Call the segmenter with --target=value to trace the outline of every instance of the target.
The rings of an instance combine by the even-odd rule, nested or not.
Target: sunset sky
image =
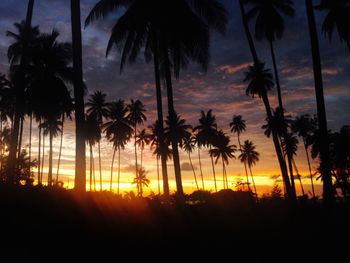
[[[175,110],[192,125],[197,126],[200,111],[212,109],[217,118],[218,128],[230,134],[229,124],[234,114],[243,116],[247,124],[247,132],[242,135],[242,140],[251,139],[256,145],[261,155],[260,162],[253,168],[259,193],[267,191],[274,183],[270,177],[279,173],[279,168],[273,147],[272,140],[265,137],[261,128],[265,121],[266,114],[262,101],[257,98],[247,97],[245,93],[244,73],[251,62],[251,56],[243,29],[237,1],[225,0],[230,20],[226,36],[212,34],[211,61],[208,72],[204,73],[195,64],[182,72],[178,81],[174,81]],[[156,107],[153,66],[145,63],[142,55],[134,65],[127,65],[122,75],[119,74],[119,55],[113,51],[107,59],[105,53],[110,31],[117,16],[111,16],[107,19],[96,23],[83,30],[83,49],[84,77],[90,94],[99,89],[108,94],[108,101],[123,99],[128,103],[132,99],[139,99],[146,105],[148,121],[144,127],[156,121]],[[286,21],[286,29],[283,40],[275,43],[285,107],[292,116],[308,113],[314,115],[316,111],[309,38],[305,10],[304,1],[294,1],[296,5],[296,15],[294,19]],[[348,84],[350,80],[350,55],[345,44],[341,44],[336,33],[331,44],[320,33],[320,42],[323,67],[327,111],[330,129],[337,130],[342,126],[350,123],[350,96]],[[33,25],[39,25],[42,32],[50,32],[54,28],[61,32],[60,41],[67,41],[71,40],[70,21],[70,0],[35,0]],[[0,73],[7,73],[8,65],[6,53],[11,40],[6,37],[6,30],[14,30],[13,23],[18,22],[25,17],[27,1],[19,0],[1,0],[0,5]],[[73,187],[74,161],[74,122],[67,122],[65,129],[61,180]],[[122,190],[136,190],[135,186],[131,185],[134,169],[133,147],[132,142],[122,154],[121,160],[122,172]],[[147,147],[144,152],[144,164],[151,182],[151,189],[157,193],[157,183],[156,160]],[[188,192],[195,189],[192,171],[189,166],[188,155],[181,153],[182,174],[184,183],[184,190]],[[111,160],[113,150],[111,144],[107,144],[104,139],[102,146],[103,171],[105,182],[104,189],[108,188]],[[231,160],[227,169],[231,188],[239,177],[244,177],[244,166],[237,160]],[[204,148],[202,153],[207,189],[214,189],[209,156]],[[269,47],[265,41],[257,44],[259,57],[272,68]],[[301,173],[307,175],[307,169],[303,147],[299,144],[300,148],[296,162]],[[83,22],[97,0],[81,0]],[[168,169],[170,176],[171,190],[175,191],[172,161],[168,161]],[[222,166],[220,161],[216,167],[220,188],[222,184]],[[269,95],[273,107],[277,106],[276,90],[272,90]],[[57,161],[59,138],[55,138],[54,165]],[[323,13],[317,13],[319,32]],[[37,153],[37,136],[33,143],[33,153]],[[193,154],[193,162],[198,169],[197,155]],[[237,137],[231,134],[232,144],[237,144]],[[309,180],[307,176],[303,181],[309,191]],[[95,149],[95,167],[98,167],[97,149]],[[28,141],[26,125],[24,143]],[[117,177],[117,168],[113,177]]]

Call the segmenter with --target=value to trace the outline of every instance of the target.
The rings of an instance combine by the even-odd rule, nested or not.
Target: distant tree
[[[146,145],[148,145],[150,142],[150,137],[146,130],[147,129],[142,129],[136,136],[137,140],[136,141],[137,146],[139,147],[141,151],[140,166],[143,167],[143,151]]]
[[[187,153],[189,158],[190,163],[193,173],[196,186],[197,190],[199,190],[199,188],[196,173],[193,164],[191,156],[191,154],[195,149],[196,147],[195,138],[192,136],[189,137],[184,139],[183,148]]]
[[[150,180],[146,177],[147,173],[145,169],[142,168],[138,170],[137,177],[135,177],[132,183],[137,185],[138,192],[138,196],[141,197],[143,196],[143,186],[148,187],[150,183]]]

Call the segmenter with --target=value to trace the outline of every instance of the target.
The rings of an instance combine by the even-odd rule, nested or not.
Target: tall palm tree
[[[260,63],[254,66],[250,66],[250,70],[246,74],[245,82],[249,81],[249,83],[246,92],[247,95],[251,95],[253,96],[257,94],[263,101],[265,107],[268,120],[271,122],[273,121],[273,117],[268,96],[268,91],[274,86],[273,77],[269,70],[264,68],[264,63]],[[275,129],[272,129],[272,136],[275,149],[276,153],[279,163],[286,190],[286,197],[289,199],[295,199],[291,186],[289,179],[286,164],[283,155],[280,143],[278,134]]]
[[[76,154],[75,169],[75,189],[79,191],[85,191],[86,187],[86,166],[84,129],[85,121],[84,98],[84,85],[83,76],[82,53],[81,19],[80,12],[80,0],[71,0],[71,21],[72,33],[73,55],[74,81],[75,116],[76,132],[76,149],[75,156]]]
[[[195,170],[193,164],[191,156],[191,153],[195,150],[196,146],[196,142],[194,137],[192,136],[189,137],[184,139],[183,148],[188,154],[189,159],[190,163],[193,173],[196,186],[197,190],[199,190],[199,188],[198,184]]]
[[[266,0],[262,1],[252,0],[244,0],[245,3],[252,5],[252,9],[247,12],[247,17],[249,21],[256,18],[255,33],[256,39],[259,40],[267,39],[269,43],[273,63],[275,79],[278,95],[279,107],[284,110],[282,99],[280,83],[275,53],[273,44],[275,40],[281,39],[283,35],[285,27],[283,16],[293,17],[295,12],[293,5],[293,1],[289,0]]]
[[[113,173],[113,167],[115,154],[118,149],[118,174],[117,193],[119,196],[120,180],[120,155],[121,149],[124,149],[126,145],[130,138],[133,131],[132,124],[134,123],[130,123],[130,119],[128,117],[128,109],[125,105],[124,100],[119,100],[109,104],[109,112],[108,117],[109,121],[108,121],[102,126],[108,140],[113,143],[114,151],[112,159],[111,171],[110,184],[110,191],[112,191]]]
[[[204,146],[209,148],[209,153],[212,148],[213,143],[213,139],[217,136],[217,128],[216,119],[215,115],[212,114],[212,109],[207,112],[201,111],[201,116],[199,120],[199,125],[194,128],[194,131],[198,131],[197,134],[197,142],[199,147]],[[211,160],[214,179],[215,191],[217,192],[216,174],[215,173],[214,160],[212,155],[210,155]]]
[[[219,131],[214,141],[213,142],[213,149],[210,149],[210,154],[211,156],[216,158],[215,160],[215,165],[221,157],[223,169],[223,188],[229,189],[228,183],[227,174],[225,165],[229,165],[229,159],[233,159],[236,158],[234,155],[235,152],[237,147],[234,145],[230,145],[230,139],[223,131]]]
[[[344,41],[348,48],[350,53],[350,15],[349,17],[350,11],[350,0],[322,0],[320,4],[315,8],[321,11],[328,12],[327,13],[322,26],[322,30],[326,37],[331,41],[334,31],[337,30],[341,41]]]
[[[142,125],[146,120],[147,122],[147,118],[145,114],[146,111],[145,106],[139,99],[135,101],[132,99],[130,104],[127,107],[129,112],[128,117],[134,129],[134,136],[135,164],[135,174],[137,175],[138,168],[137,151],[137,146],[136,142],[137,138],[137,125]]]
[[[27,10],[26,20],[22,23],[22,27],[20,24],[15,24],[15,25],[19,31],[18,35],[14,34],[11,32],[7,32],[7,35],[15,39],[16,42],[9,47],[8,56],[12,67],[19,59],[19,69],[17,75],[17,81],[14,85],[15,101],[15,109],[13,123],[13,127],[11,136],[11,142],[8,160],[8,182],[13,183],[14,179],[14,175],[16,167],[16,160],[20,127],[20,123],[23,116],[24,95],[25,85],[25,77],[24,70],[25,66],[29,63],[30,57],[29,50],[31,41],[36,37],[39,32],[37,27],[33,28],[31,27],[34,5],[34,0],[29,0]],[[18,29],[22,28],[22,30]]]
[[[43,129],[44,136],[50,135],[49,136],[49,161],[48,180],[48,186],[52,186],[53,182],[52,174],[53,162],[52,164],[53,154],[53,139],[58,136],[58,135],[61,130],[60,131],[61,122],[57,120],[55,116],[50,116],[41,124],[41,128]]]
[[[252,166],[256,164],[259,160],[259,158],[260,154],[256,151],[256,147],[253,143],[252,141],[246,140],[243,145],[241,154],[239,156],[239,160],[240,158],[241,162],[246,162],[248,165],[250,172],[253,184],[254,190],[257,197],[257,192],[253,174],[252,171]]]
[[[242,146],[240,140],[240,134],[246,130],[246,127],[245,120],[241,118],[243,117],[240,115],[234,115],[231,122],[230,123],[231,132],[237,133],[238,142],[239,146],[239,150],[242,151]],[[248,175],[247,166],[245,162],[244,161],[244,165],[247,182],[248,188],[250,192],[250,184]]]
[[[140,162],[140,166],[143,167],[143,151],[146,145],[148,145],[150,142],[150,137],[146,130],[147,129],[143,129],[137,134],[136,138],[137,137],[136,143],[140,149],[141,151]]]
[[[315,132],[317,124],[315,122],[310,116],[311,115],[302,115],[301,117],[297,116],[293,122],[291,126],[293,132],[294,132],[301,138],[302,138],[308,165],[310,178],[311,182],[312,190],[313,197],[315,198],[315,192],[313,180],[313,175],[311,167],[310,159],[308,149],[309,145],[307,142],[309,137]]]
[[[198,155],[198,160],[200,173],[202,184],[202,189],[205,190],[204,178],[203,175],[201,159],[201,144],[199,136],[198,138],[198,134],[199,133],[195,134],[195,142],[197,147]]]
[[[138,196],[141,197],[143,196],[143,186],[148,187],[149,183],[150,185],[150,180],[146,177],[147,173],[145,169],[141,168],[137,170],[139,171],[138,172],[137,175],[133,180],[132,184],[136,184],[137,186],[138,192]]]
[[[99,124],[100,128],[100,134],[101,132],[101,128],[103,124],[103,119],[107,117],[108,115],[108,104],[106,101],[106,94],[100,91],[96,91],[92,94],[91,94],[89,99],[87,103],[86,102],[87,110],[87,114],[93,116]],[[101,164],[102,166],[101,157],[101,151],[100,140],[97,141],[98,145],[99,162],[100,184],[100,191],[102,191],[102,169]]]
[[[313,64],[313,70],[315,83],[315,87],[317,110],[318,126],[320,139],[320,167],[321,173],[323,180],[323,198],[326,203],[334,203],[334,192],[332,182],[330,155],[327,122],[325,102],[324,97],[323,84],[322,69],[320,52],[319,43],[317,32],[316,21],[315,19],[313,1],[311,0],[305,0],[306,9],[308,21],[309,30]]]
[[[96,190],[95,178],[94,173],[95,173],[94,168],[94,167],[93,146],[99,141],[101,140],[101,128],[100,124],[97,120],[94,115],[87,115],[86,117],[85,132],[85,137],[90,149],[90,179],[89,183],[90,187],[90,191],[92,191],[92,183],[94,180],[94,189]],[[102,186],[101,180],[100,182],[100,186]]]

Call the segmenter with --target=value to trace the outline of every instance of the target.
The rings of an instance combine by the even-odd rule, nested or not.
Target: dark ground
[[[105,262],[110,256],[115,263],[120,256],[127,257],[131,260],[144,259],[162,259],[161,253],[166,256],[165,261],[179,259],[185,260],[190,256],[207,259],[211,256],[218,258],[229,258],[231,263],[242,257],[248,262],[255,258],[257,262],[274,261],[283,262],[293,260],[314,262],[331,257],[330,262],[350,262],[350,230],[350,212],[348,204],[338,203],[332,208],[326,208],[319,203],[315,204],[310,201],[301,201],[296,205],[287,204],[282,200],[262,200],[257,206],[251,197],[245,193],[239,193],[227,190],[201,199],[206,199],[206,203],[191,204],[173,201],[165,205],[159,198],[145,199],[123,200],[109,193],[94,193],[78,194],[72,191],[37,188],[10,188],[4,186],[0,188],[1,230],[1,244],[0,251],[4,259],[11,256],[12,260],[0,262],[17,262],[19,259],[50,262],[54,259],[62,261],[69,259],[98,258],[98,262]]]

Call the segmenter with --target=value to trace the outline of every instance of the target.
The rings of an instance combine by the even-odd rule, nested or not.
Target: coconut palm
[[[201,116],[199,120],[199,125],[193,129],[195,130],[193,131],[197,131],[197,143],[199,147],[204,146],[209,148],[209,153],[212,148],[213,143],[213,139],[217,136],[217,128],[216,119],[215,115],[212,114],[212,109],[207,112],[201,111]],[[216,175],[215,173],[214,160],[212,155],[210,155],[211,160],[214,179],[215,191],[217,191]]]
[[[86,159],[85,155],[86,151],[85,147],[84,128],[85,123],[84,96],[84,87],[83,74],[82,51],[81,21],[80,8],[80,0],[71,0],[71,22],[72,34],[73,56],[74,82],[75,115],[76,133],[76,150],[75,154],[76,158],[75,167],[75,189],[79,191],[85,191],[86,185]]]
[[[314,133],[317,127],[317,123],[310,116],[310,115],[305,114],[307,115],[297,116],[293,121],[291,127],[292,131],[297,134],[300,138],[302,138],[308,165],[310,178],[311,182],[312,190],[313,197],[315,198],[315,193],[313,179],[313,174],[312,172],[308,149],[309,145],[307,142],[309,137]]]
[[[344,41],[350,52],[350,15],[349,17],[350,11],[350,0],[322,0],[320,4],[316,8],[316,9],[327,13],[324,19],[323,25],[322,26],[322,30],[325,36],[331,41],[335,29],[338,33],[341,41]]]
[[[137,138],[137,125],[142,125],[146,120],[147,122],[147,118],[145,114],[146,111],[145,106],[139,99],[135,101],[132,99],[130,104],[127,106],[129,111],[128,116],[130,122],[133,126],[134,134],[134,140],[135,160],[135,174],[137,174],[138,167],[137,152],[137,146],[136,142]]]
[[[113,173],[113,169],[115,154],[118,150],[118,174],[117,193],[119,196],[120,180],[120,154],[121,150],[125,148],[125,146],[129,140],[133,131],[132,126],[128,117],[128,109],[125,105],[124,100],[119,100],[109,104],[109,108],[108,121],[102,126],[108,140],[113,143],[114,150],[113,153],[111,169],[110,186],[110,191],[112,191]]]
[[[247,17],[249,20],[256,19],[255,32],[256,39],[259,40],[267,39],[270,45],[270,49],[274,68],[275,80],[278,94],[279,108],[284,109],[282,101],[281,89],[274,47],[274,41],[282,38],[284,32],[285,26],[283,16],[293,17],[295,12],[292,0],[266,0],[262,1],[252,0],[244,0],[245,3],[252,5],[252,9],[247,12]]]
[[[306,9],[308,22],[313,63],[313,68],[315,84],[315,89],[317,109],[317,113],[318,125],[320,141],[320,169],[323,180],[323,198],[326,203],[330,203],[334,202],[334,192],[332,182],[331,168],[330,157],[329,142],[326,111],[323,87],[323,81],[321,60],[318,36],[313,4],[313,0],[305,0]]]
[[[147,175],[147,173],[145,169],[141,168],[142,169],[138,169],[138,171],[137,175],[133,180],[132,184],[136,184],[137,186],[138,192],[138,196],[141,197],[143,196],[143,186],[148,187],[149,183],[150,185],[150,180],[146,177]]]
[[[87,108],[87,114],[93,116],[99,124],[100,128],[100,134],[104,118],[108,117],[108,104],[106,101],[106,94],[100,91],[96,91],[92,94],[91,94],[86,104]],[[101,165],[102,165],[101,158],[101,150],[100,141],[101,140],[97,141],[98,146],[99,162],[100,184],[102,187],[102,168]],[[101,186],[99,191],[103,191]]]
[[[141,151],[140,162],[140,166],[143,167],[143,151],[146,145],[148,145],[150,142],[150,137],[146,130],[147,129],[143,129],[137,134],[136,139],[137,137],[136,143],[138,147],[139,147]]]
[[[230,123],[231,132],[233,132],[237,134],[237,136],[239,148],[240,152],[242,149],[242,147],[240,139],[240,134],[246,130],[246,127],[245,120],[243,120],[241,115],[234,115],[231,122]],[[244,165],[247,182],[249,192],[250,190],[250,184],[248,175],[247,166],[245,162]]]
[[[219,159],[223,160],[222,161],[223,171],[223,188],[229,189],[228,182],[226,169],[226,165],[230,164],[229,163],[229,159],[235,159],[234,153],[236,152],[236,148],[238,148],[234,145],[230,145],[230,139],[224,132],[220,130],[213,141],[213,147],[209,152],[212,157],[217,158],[215,159],[215,163],[216,165]]]
[[[246,77],[244,81],[249,83],[246,92],[247,95],[258,95],[263,101],[266,111],[269,122],[273,122],[273,117],[268,96],[268,91],[272,89],[274,85],[273,77],[270,71],[266,69],[264,63],[260,63],[250,67],[249,72],[246,72]],[[285,184],[286,190],[286,197],[290,199],[295,199],[292,190],[288,175],[286,164],[284,160],[282,150],[280,145],[278,133],[272,128],[272,136],[275,149],[282,175]]]
[[[188,154],[189,159],[190,163],[193,173],[196,186],[197,190],[199,190],[199,188],[198,184],[195,170],[193,164],[191,156],[191,153],[195,150],[196,146],[196,141],[194,137],[192,136],[189,137],[184,139],[183,148]]]
[[[196,133],[194,139],[195,137],[195,141],[198,153],[198,160],[200,173],[202,184],[202,189],[205,190],[204,178],[203,175],[201,159],[201,144],[200,139],[202,139],[198,137],[198,133]]]
[[[252,141],[246,140],[243,145],[242,148],[242,152],[239,156],[239,158],[241,161],[242,162],[246,162],[248,165],[250,172],[253,184],[255,194],[256,194],[257,197],[257,192],[253,174],[252,171],[252,166],[256,164],[259,160],[259,158],[260,154],[256,151],[256,147],[253,143]]]
[[[41,128],[43,129],[44,136],[50,135],[49,136],[49,161],[48,180],[48,186],[52,186],[53,181],[52,174],[53,162],[52,164],[53,154],[53,139],[58,136],[59,132],[61,131],[60,128],[62,124],[55,116],[50,116],[41,124]]]

